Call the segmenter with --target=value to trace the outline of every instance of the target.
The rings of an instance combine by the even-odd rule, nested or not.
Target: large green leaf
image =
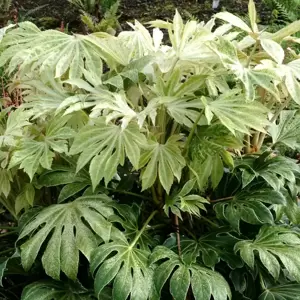
[[[215,300],[222,300],[231,299],[231,292],[227,282],[220,274],[210,269],[206,268],[194,263],[188,263],[174,252],[171,250],[163,246],[157,246],[151,255],[150,260],[151,263],[159,263],[154,272],[154,285],[159,295],[163,287],[170,277],[170,292],[175,300],[185,300],[190,287],[196,300],[210,300],[212,295]]]
[[[299,298],[300,288],[300,284],[289,283],[291,284],[287,284],[275,286],[268,288],[259,296],[258,300],[294,300]]]
[[[277,280],[281,271],[281,263],[291,277],[300,282],[300,259],[299,255],[300,245],[300,239],[297,233],[288,228],[277,226],[263,226],[254,240],[246,240],[238,242],[235,247],[235,251],[240,253],[241,257],[250,268],[254,269],[255,265],[255,260],[259,258],[262,263],[271,275]]]
[[[109,241],[113,229],[111,223],[105,220],[114,213],[110,205],[110,199],[105,195],[98,195],[96,196],[87,196],[78,198],[71,203],[63,204],[55,204],[44,209],[29,222],[22,231],[19,237],[19,244],[25,237],[29,238],[25,243],[21,244],[21,258],[23,267],[28,270],[37,258],[38,253],[41,251],[42,246],[46,246],[42,256],[42,263],[45,270],[48,275],[55,279],[60,279],[60,271],[64,272],[70,279],[76,279],[78,270],[79,256],[79,252],[83,253],[90,260],[91,252],[98,246],[100,237],[105,241]]]
[[[213,114],[219,119],[222,124],[230,130],[233,134],[236,132],[249,133],[249,129],[251,128],[264,132],[264,127],[268,124],[267,115],[266,115],[268,110],[261,103],[253,101],[254,102],[246,102],[245,95],[238,90],[231,90],[219,96],[219,97],[214,100],[207,98],[206,97],[206,101],[202,100],[204,102],[205,110],[205,114],[210,124]]]
[[[263,223],[273,224],[274,222],[273,216],[270,210],[265,204],[286,204],[285,199],[282,194],[273,190],[269,189],[262,189],[251,192],[247,191],[243,191],[234,196],[231,200],[228,200],[217,203],[214,208],[217,214],[218,218],[227,220],[230,224],[235,230],[239,231],[240,227],[240,220],[252,224],[265,224]]]
[[[242,145],[242,142],[230,132],[227,128],[220,124],[214,124],[210,126],[203,126],[199,127],[199,131],[194,136],[190,145],[189,149],[191,160],[189,166],[194,171],[190,174],[197,179],[198,186],[200,190],[204,190],[207,186],[209,178],[211,179],[212,187],[216,188],[222,178],[224,171],[224,165],[231,167],[233,166],[233,159],[231,155],[227,150],[228,148],[235,149],[240,149]]]
[[[125,159],[127,157],[135,168],[138,169],[138,167],[140,156],[140,149],[147,144],[145,136],[141,133],[137,124],[131,123],[124,129],[120,126],[110,123],[106,125],[105,118],[99,118],[95,120],[94,125],[86,125],[78,134],[75,138],[74,142],[71,147],[69,154],[72,155],[81,153],[77,163],[77,171],[81,170],[91,159],[90,168],[89,170],[94,190],[103,177],[105,180],[106,184],[110,181],[117,172],[118,165],[124,165]]]
[[[92,293],[88,291],[78,284],[71,283],[67,284],[62,282],[50,281],[41,281],[35,282],[30,284],[25,287],[22,293],[21,300],[35,300],[33,299],[46,300],[88,300],[95,299]],[[104,294],[102,299],[108,300],[112,298],[109,297],[109,293]]]
[[[101,300],[101,294],[104,288],[113,280],[113,287],[112,298],[116,300],[124,300],[128,299],[137,300],[147,300],[150,292],[151,283],[150,270],[148,266],[148,258],[151,252],[139,249],[132,244],[129,244],[124,235],[124,238],[99,246],[93,253],[90,267],[92,272],[96,276],[94,281],[96,296]]]
[[[141,156],[140,163],[140,168],[146,165],[146,166],[142,173],[142,184],[143,190],[151,187],[154,183],[157,177],[158,177],[164,189],[165,189],[168,194],[169,192],[174,180],[174,176],[179,182],[181,177],[181,172],[185,164],[185,160],[181,153],[179,140],[182,138],[179,136],[173,135],[167,140],[165,144],[161,144],[157,142],[152,142],[149,146],[149,150],[145,151]]]
[[[268,130],[268,131],[272,138],[273,145],[280,143],[284,144],[289,147],[294,149],[299,147],[300,133],[298,129],[300,125],[300,119],[299,115],[295,115],[296,111],[284,110],[280,113],[280,118],[278,124],[272,123]]]
[[[132,206],[120,204],[114,205],[114,207],[117,211],[119,215],[115,214],[109,217],[109,221],[121,225],[124,229],[123,233],[128,241],[133,242],[136,236],[140,232],[140,228],[139,224],[142,207],[135,203]],[[143,250],[148,251],[155,246],[156,246],[157,242],[146,229],[141,235],[136,243],[139,249]]]
[[[245,187],[251,183],[255,178],[263,179],[267,183],[275,190],[278,191],[287,183],[294,184],[296,180],[295,176],[299,173],[300,169],[296,162],[291,159],[281,156],[273,156],[271,152],[266,151],[261,155],[259,157],[247,156],[239,160],[236,160],[236,169],[242,169],[242,175],[243,187]]]
[[[24,170],[29,176],[31,180],[32,180],[40,165],[41,166],[46,169],[51,169],[52,162],[56,152],[61,153],[67,153],[68,149],[68,139],[73,138],[74,131],[70,128],[66,126],[66,124],[70,117],[57,117],[46,125],[45,131],[45,135],[41,136],[40,140],[36,140],[26,137],[21,141],[21,145],[14,151],[9,164],[9,169],[19,165],[19,168]]]
[[[204,265],[208,267],[213,267],[222,260],[228,263],[232,269],[242,267],[242,263],[238,256],[234,254],[233,250],[234,246],[239,240],[228,232],[228,228],[222,228],[215,231],[202,235],[199,239],[195,240],[187,239],[181,239],[182,254],[188,256],[188,255],[195,259],[196,258],[200,257]],[[176,245],[174,244],[173,248],[177,247],[177,242]]]

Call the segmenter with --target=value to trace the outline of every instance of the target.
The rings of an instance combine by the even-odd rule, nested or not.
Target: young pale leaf
[[[289,274],[299,282],[300,280],[300,260],[299,256],[300,244],[300,239],[297,233],[288,228],[277,226],[263,226],[254,240],[246,240],[238,242],[235,247],[235,251],[240,253],[241,257],[250,268],[254,269],[255,263],[255,259],[259,258],[262,263],[272,276],[277,280],[279,276],[282,264]]]
[[[259,296],[258,300],[294,300],[299,298],[300,288],[300,284],[291,283],[287,283],[289,284],[286,284],[275,286],[268,288]]]
[[[42,75],[50,71],[56,77],[60,77],[66,74],[71,78],[81,78],[84,69],[98,74],[102,74],[102,62],[100,58],[102,53],[99,48],[86,37],[79,35],[69,35],[56,30],[41,31],[30,22],[19,23],[18,28],[9,32],[3,39],[2,44],[6,48],[0,57],[0,65],[2,66],[10,60],[8,71],[11,73],[20,67],[19,72],[19,76],[24,76],[33,69],[37,69]],[[14,51],[15,46],[13,42],[18,39],[18,45],[23,51]],[[31,27],[35,27],[33,32]]]
[[[69,154],[72,155],[80,153],[80,154],[77,164],[77,172],[80,170],[91,160],[91,161],[89,170],[94,190],[103,177],[106,184],[110,181],[117,172],[118,165],[123,165],[127,156],[130,161],[137,170],[140,157],[140,149],[146,146],[147,144],[145,136],[141,133],[137,124],[131,123],[124,129],[117,125],[110,123],[106,125],[105,118],[99,118],[95,120],[94,125],[86,125],[78,134],[75,138],[74,142],[71,147]]]
[[[232,14],[228,12],[220,12],[215,15],[215,17],[227,22],[234,26],[239,28],[249,33],[252,32],[251,28],[241,19],[233,14]]]
[[[136,248],[135,246],[129,244],[125,238],[101,245],[93,253],[90,266],[91,272],[95,275],[94,286],[97,298],[101,300],[101,294],[104,288],[112,281],[113,281],[112,299],[121,300],[131,299],[134,300],[147,300],[150,292],[151,283],[148,274],[148,259],[150,252]]]
[[[217,214],[218,218],[227,220],[234,229],[239,232],[240,230],[240,222],[241,220],[247,223],[254,224],[265,224],[263,223],[273,224],[274,222],[273,216],[270,210],[264,203],[271,204],[285,204],[285,199],[282,194],[273,190],[268,189],[264,189],[251,192],[243,191],[238,194],[234,196],[232,200],[224,201],[217,203],[214,208]]]
[[[261,45],[263,48],[278,64],[282,64],[285,54],[283,48],[277,43],[270,39],[261,39]]]
[[[255,4],[253,0],[250,0],[248,6],[248,12],[252,29],[253,32],[258,32],[258,29],[256,21],[257,21],[257,14]]]
[[[21,300],[31,300],[35,299],[44,300],[90,300],[95,299],[92,293],[88,291],[78,284],[73,283],[69,284],[64,284],[63,282],[49,281],[38,281],[40,282],[35,282],[28,285],[24,288],[22,293]],[[107,300],[112,299],[107,295],[103,295],[103,300]]]
[[[146,165],[146,166],[142,173],[142,184],[143,190],[151,187],[154,183],[157,177],[158,177],[164,189],[165,189],[168,194],[175,178],[180,182],[182,168],[185,166],[185,160],[181,153],[181,151],[179,147],[180,143],[179,142],[180,136],[176,136],[174,135],[169,138],[165,144],[159,144],[158,142],[154,142],[149,145],[150,149],[146,151],[141,155],[140,164],[140,168]]]
[[[60,271],[64,272],[69,278],[75,280],[77,275],[79,259],[79,252],[85,255],[86,259],[90,259],[91,252],[96,248],[99,243],[99,236],[105,241],[109,241],[112,229],[112,225],[106,219],[114,213],[109,204],[111,200],[105,195],[80,197],[70,203],[53,205],[46,208],[34,217],[25,227],[22,231],[18,240],[20,241],[29,236],[29,239],[21,245],[21,259],[24,269],[27,270],[31,268],[47,238],[46,247],[42,255],[42,263],[47,275],[55,279],[59,280],[60,276]]]
[[[272,123],[268,130],[268,131],[272,138],[273,145],[280,143],[284,144],[289,147],[293,149],[298,148],[300,139],[300,133],[298,129],[300,126],[300,115],[295,115],[296,111],[283,110],[280,114],[280,118],[278,124]]]
[[[231,292],[227,282],[220,274],[210,269],[206,268],[194,263],[186,263],[184,259],[171,250],[163,246],[159,246],[154,249],[149,261],[153,264],[154,263],[159,262],[159,266],[154,270],[154,285],[159,295],[163,287],[170,277],[170,292],[175,300],[186,300],[188,289],[191,287],[195,300],[208,300],[212,297],[217,300],[224,300],[231,299]]]

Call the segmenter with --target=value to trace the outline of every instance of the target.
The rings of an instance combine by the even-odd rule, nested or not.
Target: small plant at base
[[[249,25],[239,18],[227,12],[219,12],[207,24],[192,20],[184,23],[177,10],[172,23],[158,20],[149,23],[154,29],[150,32],[136,20],[131,29],[114,36],[104,33],[82,35],[50,30],[42,31],[28,21],[7,30],[1,44],[0,66],[4,66],[9,74],[16,74],[18,81],[14,83],[22,92],[23,102],[19,107],[2,109],[0,115],[0,201],[19,225],[16,253],[0,264],[0,280],[9,270],[9,262],[18,258],[29,278],[21,296],[21,300],[48,299],[84,299],[151,300],[173,298],[177,300],[193,299],[280,299],[289,300],[298,296],[300,289],[299,231],[300,210],[296,203],[300,170],[297,161],[279,155],[277,150],[281,145],[297,149],[299,136],[295,131],[299,122],[299,114],[287,108],[292,101],[298,110],[300,89],[299,60],[286,55],[285,41],[296,42],[293,34],[300,30],[300,21],[295,22],[273,34],[257,29],[255,4],[250,0],[249,5]],[[43,281],[32,282],[29,272],[37,272]],[[164,30],[168,33],[169,44],[164,43]],[[224,20],[224,24],[216,26],[215,19]]]

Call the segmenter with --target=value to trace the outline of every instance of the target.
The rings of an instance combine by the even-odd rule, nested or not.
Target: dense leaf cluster
[[[34,273],[44,280],[29,283],[23,290],[22,300],[65,299],[114,299],[118,300],[193,299],[199,300],[254,299],[296,299],[300,291],[300,210],[297,204],[298,184],[300,169],[296,160],[280,155],[280,147],[299,148],[300,57],[285,47],[285,41],[299,43],[293,36],[300,28],[299,20],[272,34],[258,28],[254,2],[249,0],[249,24],[227,12],[219,12],[209,22],[183,21],[177,11],[172,22],[157,20],[150,23],[153,29],[149,30],[137,21],[131,25],[133,31],[123,31],[117,37],[101,32],[85,35],[70,35],[54,30],[42,31],[28,21],[3,30],[1,45],[0,66],[4,66],[12,79],[10,90],[20,89],[23,101],[18,107],[8,106],[4,99],[0,114],[0,204],[18,224],[17,252],[0,263],[0,279],[9,274],[11,262],[19,259],[29,279]]]

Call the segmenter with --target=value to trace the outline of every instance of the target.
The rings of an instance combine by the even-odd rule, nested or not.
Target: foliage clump
[[[131,31],[123,31],[117,37],[101,32],[85,35],[65,33],[53,30],[42,31],[30,22],[23,22],[12,28],[7,28],[1,44],[0,66],[5,66],[7,73],[13,79],[8,89],[21,91],[23,101],[14,107],[3,104],[0,115],[0,203],[18,225],[15,254],[0,264],[0,280],[9,271],[11,262],[19,259],[28,277],[21,299],[115,299],[119,300],[176,299],[218,300],[235,299],[292,299],[298,297],[300,289],[299,235],[300,211],[297,204],[298,184],[300,170],[296,160],[280,155],[280,147],[299,148],[299,132],[300,58],[285,44],[300,42],[292,36],[300,29],[299,20],[274,33],[258,30],[254,1],[249,0],[249,24],[227,12],[219,12],[207,23],[192,20],[185,23],[177,11],[172,22],[157,20],[150,23],[150,31],[136,20]],[[33,274],[39,274],[40,282]]]

